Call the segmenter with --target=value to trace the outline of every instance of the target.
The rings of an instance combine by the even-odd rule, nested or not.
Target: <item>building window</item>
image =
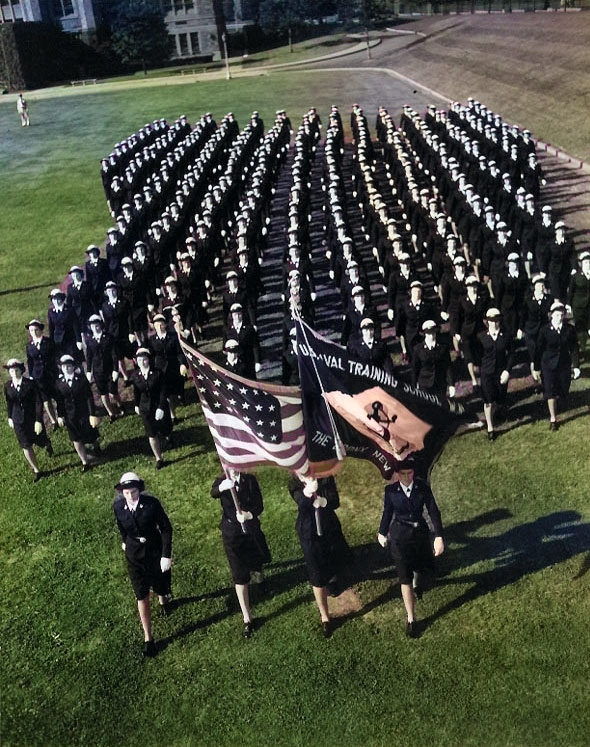
[[[184,57],[189,56],[188,38],[186,33],[182,33],[177,35],[178,44],[177,48],[178,50],[179,56]]]
[[[200,53],[199,38],[199,34],[196,32],[191,32],[190,37],[192,52],[193,55],[196,55]]]
[[[194,5],[194,0],[165,0],[164,4],[166,9],[172,10],[173,6],[175,13],[180,13],[189,11],[193,9]]]
[[[56,16],[60,18],[70,16],[75,14],[74,0],[54,0],[54,11]]]
[[[16,20],[23,20],[23,10],[19,0],[1,0],[0,5],[0,22],[12,22]]]

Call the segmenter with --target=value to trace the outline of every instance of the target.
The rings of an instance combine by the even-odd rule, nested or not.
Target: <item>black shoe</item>
[[[164,616],[169,618],[173,611],[172,603],[171,602],[167,602],[161,605],[161,611],[163,615]]]
[[[42,478],[43,474],[41,471],[38,471],[34,473],[34,478],[33,482],[36,483]]]
[[[331,621],[322,621],[321,626],[322,624],[322,630],[324,638],[329,639],[332,635],[333,630]]]
[[[87,464],[82,464],[81,471],[84,473],[86,473],[90,471],[91,469],[91,464],[89,463],[85,463]]]
[[[414,639],[419,637],[419,632],[417,622],[415,621],[409,622],[409,620],[406,624],[405,632],[407,637]]]
[[[495,431],[491,430],[493,431],[488,431],[488,439],[491,443],[492,442],[496,440],[496,435]]]
[[[166,466],[166,462],[162,459],[156,461],[156,470],[159,470],[165,467]]]
[[[559,427],[559,425],[557,421],[551,421],[549,427],[550,431],[554,432],[558,431]]]
[[[253,621],[248,621],[250,622],[244,622],[243,626],[243,630],[242,633],[243,637],[247,639],[251,637],[254,631],[254,625]]]
[[[46,447],[46,452],[49,457],[53,457],[54,455],[54,450],[51,443],[49,443]]]
[[[96,444],[93,449],[93,452],[96,457],[98,457],[102,456],[102,450],[99,444]]]
[[[155,641],[151,640],[152,641],[145,641],[143,648],[143,656],[146,658],[151,658],[157,656],[157,647]]]
[[[421,587],[417,586],[419,587],[414,587],[413,590],[415,597],[418,600],[422,600],[423,595],[423,591]]]

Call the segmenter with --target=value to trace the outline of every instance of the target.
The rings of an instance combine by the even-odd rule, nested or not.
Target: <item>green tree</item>
[[[169,59],[172,49],[172,40],[168,33],[162,8],[158,0],[119,0],[113,9],[111,19],[112,35],[111,42],[113,50],[124,64],[140,64],[146,75],[148,60],[151,66],[163,63]]]

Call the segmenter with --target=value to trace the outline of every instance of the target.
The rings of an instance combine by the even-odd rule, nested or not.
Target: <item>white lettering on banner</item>
[[[318,353],[304,344],[299,344],[298,349],[304,357],[309,357],[323,361],[328,368],[335,368],[342,371],[345,370],[341,358],[331,354]]]
[[[350,360],[348,361],[349,369],[349,373],[352,375],[371,379],[373,381],[394,388],[398,388],[398,382],[394,376],[384,370],[372,365]]]
[[[323,446],[330,444],[333,440],[331,436],[317,430],[312,438],[312,442],[319,444]]]

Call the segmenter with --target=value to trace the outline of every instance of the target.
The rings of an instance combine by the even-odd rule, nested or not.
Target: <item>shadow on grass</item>
[[[185,625],[179,630],[167,637],[159,640],[158,646],[163,649],[173,642],[216,624],[239,613],[239,608],[233,587],[224,587],[201,595],[177,598],[171,602],[171,608],[173,612],[182,607],[220,598],[226,598],[226,608]],[[261,584],[250,584],[250,597],[254,613],[258,604],[266,599],[275,597],[305,582],[307,578],[305,566],[302,560],[295,559],[271,564],[266,568],[269,570],[286,568],[287,570],[269,574]],[[311,590],[283,604],[280,608],[266,615],[256,615],[257,628],[273,618],[279,617],[303,603],[309,602],[312,597]]]
[[[4,296],[18,293],[22,293],[45,288],[58,287],[63,281],[56,281],[53,283],[46,283],[24,287],[18,288],[14,288],[0,291],[0,297]]]
[[[204,425],[192,425],[186,428],[175,429],[173,433],[174,445],[165,450],[165,459],[169,464],[181,462],[199,455],[212,451],[214,447],[208,426]],[[103,446],[102,451],[104,461],[112,461],[140,454],[151,456],[152,454],[146,435],[139,435],[121,440],[110,441]],[[189,453],[174,457],[173,451],[177,448],[191,446],[196,447]],[[183,422],[189,418],[184,417]]]
[[[451,548],[446,554],[445,565],[447,569],[468,568],[479,562],[494,562],[494,568],[483,572],[444,578],[440,583],[446,585],[471,584],[470,588],[443,606],[437,611],[423,620],[423,626],[427,627],[449,613],[483,596],[517,582],[526,576],[572,558],[590,548],[590,524],[581,522],[581,515],[575,511],[561,511],[515,527],[501,534],[490,537],[472,537],[477,520],[463,522],[450,526],[446,532],[447,540]],[[590,558],[586,558],[581,572],[574,578],[578,578],[589,569]],[[506,519],[510,514],[506,511]]]
[[[438,585],[472,584],[469,589],[452,600],[421,622],[422,628],[426,628],[438,619],[482,596],[519,581],[523,577],[567,560],[590,549],[590,524],[581,522],[581,515],[574,511],[561,511],[518,526],[496,536],[478,537],[472,536],[482,528],[512,518],[512,513],[500,507],[468,520],[449,525],[445,530],[446,552],[438,561]],[[374,543],[354,547],[355,561],[349,580],[351,585],[366,581],[396,577],[389,552]],[[394,599],[402,597],[399,583],[394,583],[360,609],[343,617],[338,625],[344,625],[347,619],[360,618]],[[451,572],[471,567],[484,562],[494,562],[494,567],[490,570],[464,575],[450,576]],[[590,570],[590,553],[588,553],[574,579],[580,578]]]

